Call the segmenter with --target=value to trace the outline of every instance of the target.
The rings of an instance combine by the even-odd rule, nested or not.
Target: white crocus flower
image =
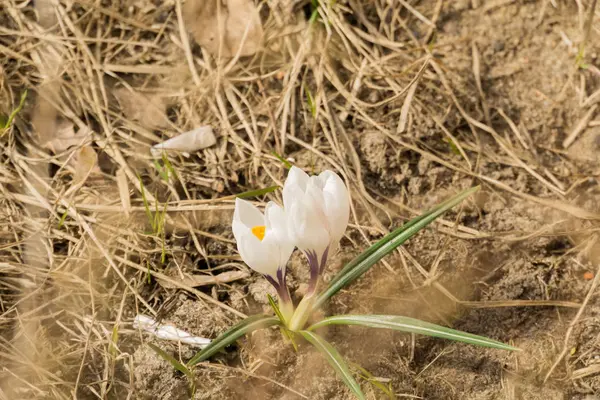
[[[327,170],[316,176],[310,176],[297,167],[292,167],[284,184],[283,193],[284,208],[288,218],[288,224],[291,238],[298,248],[304,252],[309,262],[311,270],[311,277],[308,294],[312,294],[315,290],[319,274],[324,269],[329,253],[335,251],[347,227],[349,219],[349,193],[342,179],[334,172]]]
[[[283,208],[273,202],[267,204],[264,215],[260,210],[251,203],[238,198],[236,200],[232,226],[233,233],[236,240],[239,253],[244,262],[252,269],[262,274],[277,290],[280,301],[280,307],[283,314],[289,316],[293,310],[293,306],[286,283],[286,265],[294,248],[294,243],[290,239],[286,216]]]

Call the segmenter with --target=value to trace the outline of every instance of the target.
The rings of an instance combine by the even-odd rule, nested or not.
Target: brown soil
[[[0,358],[7,367],[0,371],[0,398],[63,398],[184,399],[189,397],[189,380],[145,344],[153,343],[184,362],[194,355],[195,349],[154,339],[130,328],[136,313],[151,314],[142,300],[162,319],[196,335],[213,338],[240,319],[224,305],[247,315],[270,311],[265,293],[273,289],[257,274],[232,283],[190,288],[162,286],[156,274],[149,278],[147,270],[183,281],[183,275],[248,269],[238,258],[230,228],[232,202],[224,196],[282,183],[286,173],[274,150],[307,171],[340,170],[351,187],[355,211],[340,251],[330,259],[325,281],[368,245],[412,217],[467,187],[481,185],[481,191],[405,244],[327,304],[325,314],[364,313],[407,315],[513,344],[523,351],[512,353],[437,339],[355,327],[336,327],[322,332],[347,360],[365,368],[400,398],[438,400],[455,399],[592,400],[600,397],[600,300],[591,289],[600,265],[600,111],[595,111],[571,145],[564,149],[563,142],[600,98],[600,5],[584,42],[591,1],[334,1],[310,26],[310,2],[263,2],[260,12],[267,42],[263,55],[242,58],[226,73],[192,40],[190,55],[182,50],[175,2],[136,1],[60,6],[77,28],[53,29],[61,62],[59,93],[47,87],[28,46],[52,43],[38,39],[32,6],[10,0],[0,11],[0,115],[9,113],[24,86],[32,93],[10,133],[2,138],[0,261]],[[258,331],[195,369],[196,399],[353,399],[352,395],[318,353],[302,342],[296,353],[276,329]],[[95,133],[91,145],[98,154],[100,172],[93,173],[70,201],[96,232],[99,241],[93,241],[73,214],[58,222],[65,209],[55,205],[72,182],[55,158],[49,162],[49,190],[23,197],[33,180],[20,160],[27,155],[33,166],[47,154],[35,147],[35,117],[43,96],[62,98],[49,120],[78,118]],[[149,160],[147,147],[161,138],[205,124],[214,125],[219,143],[187,159],[176,154],[170,158],[177,177],[166,184]],[[139,174],[147,191],[162,202],[171,201],[164,236],[150,232],[135,174]],[[305,288],[308,272],[302,256],[294,254],[288,268],[290,289],[297,299]],[[116,179],[119,168],[132,168],[129,186],[133,210],[129,216],[107,207],[121,207]],[[144,95],[159,115],[145,116],[130,99],[115,101],[116,93],[127,96],[127,86]],[[38,299],[29,309],[43,314],[33,329],[20,320],[21,296]],[[156,41],[150,52],[133,45],[96,45],[91,39],[102,33],[108,38],[130,41]],[[419,80],[406,115],[402,115],[407,95],[394,96],[409,84],[428,57],[432,59]],[[356,374],[368,399],[389,398],[384,392]],[[35,272],[25,269],[31,247],[38,258],[51,257]],[[195,84],[185,57],[195,57],[200,86]],[[32,353],[23,353],[23,332],[32,332]],[[99,243],[109,251],[122,277],[109,265]],[[172,68],[170,73],[137,70],[147,66]],[[96,74],[86,51],[106,68]],[[39,233],[42,245],[21,245]],[[131,70],[109,70],[106,64],[132,66]],[[257,199],[281,201],[279,191]],[[104,109],[102,90],[109,91],[111,100]],[[318,106],[314,116],[306,92]],[[580,315],[574,320],[588,292],[590,296]],[[41,289],[30,293],[29,278]],[[578,45],[585,47],[584,58],[578,59]],[[405,116],[405,130],[397,129]],[[48,198],[49,210],[39,199]]]

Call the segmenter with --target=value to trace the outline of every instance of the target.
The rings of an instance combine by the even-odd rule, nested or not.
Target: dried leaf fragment
[[[231,282],[249,277],[249,273],[246,271],[227,271],[214,276],[194,274],[190,275],[186,274],[183,280],[178,280],[183,285],[190,287],[194,287],[211,285]],[[170,282],[158,279],[160,285],[165,288],[178,288],[178,286]]]
[[[51,135],[51,139],[45,142],[44,146],[52,151],[56,154],[65,152],[69,147],[82,145],[86,140],[87,136],[91,134],[91,131],[87,129],[80,129],[79,131],[75,132],[74,124],[69,121],[63,121],[55,125],[55,130]]]
[[[76,184],[84,183],[88,176],[96,169],[99,173],[98,162],[98,158],[97,154],[94,149],[90,145],[86,145],[77,150],[72,160],[72,164],[75,170],[73,178],[73,183]]]
[[[137,92],[124,88],[120,88],[113,92],[122,109],[124,115],[129,119],[136,122],[149,129],[156,129],[165,127],[169,124],[166,115],[167,102],[164,98],[157,95],[145,94]]]
[[[183,11],[186,28],[191,32],[196,42],[213,55],[220,55],[224,58],[234,57],[239,52],[239,56],[248,56],[257,52],[262,44],[263,31],[258,10],[252,0],[188,0],[185,4]]]
[[[116,178],[119,194],[124,211],[127,216],[129,216],[131,207],[129,189],[127,178],[124,168],[120,168],[116,174]]]

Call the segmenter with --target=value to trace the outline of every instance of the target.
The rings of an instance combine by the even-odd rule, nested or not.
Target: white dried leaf
[[[195,129],[181,134],[169,139],[164,142],[154,145],[151,150],[152,154],[156,156],[160,155],[161,151],[178,151],[186,153],[192,153],[204,148],[214,145],[217,142],[211,126],[202,126]]]
[[[176,341],[200,347],[202,348],[207,346],[211,341],[210,339],[194,336],[184,331],[179,329],[172,325],[164,324],[159,323],[149,316],[138,314],[133,321],[133,328],[140,329],[152,334],[156,337],[162,339]]]

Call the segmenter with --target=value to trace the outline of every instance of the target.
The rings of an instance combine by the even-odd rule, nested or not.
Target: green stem
[[[300,330],[304,329],[305,325],[313,311],[313,307],[316,297],[314,296],[305,296],[299,304],[294,313],[292,317],[288,326],[290,330],[296,332]]]
[[[283,323],[287,326],[289,326],[293,317],[294,313],[294,307],[292,302],[290,301],[283,301],[281,298],[278,303],[279,307],[279,308],[284,319]]]

